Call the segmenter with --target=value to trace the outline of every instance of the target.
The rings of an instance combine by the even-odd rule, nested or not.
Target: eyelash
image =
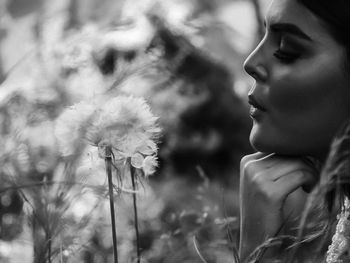
[[[301,55],[300,52],[290,52],[283,50],[283,46],[286,45],[288,46],[290,44],[286,40],[285,38],[281,37],[279,41],[279,46],[277,50],[273,53],[274,57],[276,57],[282,63],[286,64],[290,64],[296,61],[300,56]],[[287,43],[287,44],[285,43],[286,41]]]
[[[292,63],[297,60],[300,56],[301,55],[289,52],[281,51],[283,50],[279,49],[275,51],[273,55],[279,60],[284,63],[288,64]]]

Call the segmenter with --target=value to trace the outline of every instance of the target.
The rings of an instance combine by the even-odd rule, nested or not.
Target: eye
[[[281,36],[279,42],[279,44],[278,49],[272,54],[282,63],[289,64],[295,62],[302,54],[301,50],[300,49],[293,41],[289,40],[287,36]]]

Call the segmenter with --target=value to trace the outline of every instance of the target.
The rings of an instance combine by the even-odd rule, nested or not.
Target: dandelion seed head
[[[139,149],[143,149],[144,152],[155,153],[156,150],[155,143],[150,142],[156,138],[160,131],[160,129],[157,125],[158,118],[154,116],[144,99],[130,96],[120,96],[110,100],[100,108],[88,129],[86,139],[100,148],[109,145],[113,147],[115,156],[121,155],[125,157],[132,157]]]
[[[154,173],[156,168],[158,164],[157,162],[157,158],[156,157],[152,155],[153,156],[147,156],[143,161],[142,168],[144,172],[146,177],[153,174]]]
[[[106,92],[106,89],[109,85],[110,80],[103,77],[99,71],[93,66],[83,68],[79,68],[79,70],[73,74],[70,74],[65,80],[65,90],[69,95],[71,101],[76,102],[82,100],[88,100],[93,98]]]
[[[134,167],[139,169],[142,168],[144,160],[144,158],[142,154],[138,153],[134,154],[131,158],[131,165]]]
[[[76,173],[78,180],[88,184],[95,185],[103,185],[105,182],[104,174],[105,176],[105,165],[104,160],[100,158],[97,147],[91,145],[86,147],[82,153],[78,162]]]
[[[71,155],[75,152],[75,148],[80,139],[83,134],[83,127],[95,110],[94,104],[85,102],[82,102],[70,107],[64,111],[56,121],[55,130],[55,135],[57,139],[59,148],[63,156],[67,156]]]
[[[144,99],[131,96],[119,96],[109,100],[103,104],[102,103],[82,102],[67,109],[59,118],[56,123],[56,134],[62,155],[70,155],[74,153],[74,149],[79,143],[84,142],[97,147],[100,158],[106,158],[106,147],[111,147],[114,159],[120,164],[127,163],[124,161],[130,157],[131,165],[138,169],[143,169],[146,175],[153,174],[157,165],[156,157],[157,149],[156,141],[159,136],[161,130],[157,124],[158,118],[153,115],[150,108]]]

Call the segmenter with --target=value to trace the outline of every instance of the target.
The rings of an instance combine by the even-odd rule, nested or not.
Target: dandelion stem
[[[129,166],[131,167],[131,178],[133,190],[133,199],[134,217],[134,224],[136,236],[136,240],[137,256],[137,263],[140,263],[141,255],[139,235],[138,223],[138,219],[136,193],[135,174],[135,169],[133,166]]]
[[[49,233],[47,233],[48,247],[48,262],[51,263],[52,263],[51,259],[52,253],[52,244],[51,237]]]
[[[109,196],[110,202],[111,221],[112,225],[113,246],[114,256],[114,263],[118,263],[117,239],[116,230],[115,219],[114,198],[113,191],[112,170],[112,158],[111,154],[112,154],[110,145],[109,147],[108,145],[106,148],[106,155],[105,159],[106,167],[106,171],[108,179]]]

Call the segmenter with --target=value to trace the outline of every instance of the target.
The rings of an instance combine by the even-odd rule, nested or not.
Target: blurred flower
[[[139,16],[134,18],[133,21],[124,25],[121,25],[114,30],[106,33],[101,40],[101,48],[110,48],[122,51],[138,50],[142,50],[146,49],[154,37],[155,32],[155,28],[146,16],[140,14]]]
[[[61,115],[56,121],[55,130],[55,134],[58,142],[59,148],[63,156],[73,155],[75,152],[83,135],[84,131],[84,125],[95,110],[95,105],[91,103],[85,102],[81,102],[70,107],[64,111]]]
[[[50,40],[47,41],[48,56],[52,56],[46,59],[54,59],[53,63],[54,62],[59,64],[62,69],[69,70],[78,70],[81,68],[88,67],[92,60],[92,55],[93,47],[99,40],[101,36],[99,30],[96,26],[92,24],[88,24],[79,30],[73,31],[67,36],[63,39],[59,39],[50,43]]]
[[[104,78],[97,68],[93,64],[88,67],[82,67],[74,73],[68,75],[65,80],[65,92],[67,92],[69,99],[72,103],[76,103],[82,100],[88,100],[93,98],[106,92],[106,87],[109,87],[111,80],[108,78]],[[83,89],[80,87],[84,87]]]
[[[74,148],[80,145],[81,139],[86,141],[90,144],[98,147],[100,157],[105,159],[106,147],[111,147],[115,160],[119,163],[125,163],[129,158],[132,165],[136,168],[143,169],[146,175],[152,174],[156,165],[156,159],[154,156],[157,152],[157,146],[155,141],[160,133],[160,129],[157,125],[157,118],[152,113],[149,106],[144,99],[130,96],[119,96],[108,101],[104,105],[88,102],[82,102],[67,109],[58,119],[56,125],[56,135],[63,155],[72,155],[74,152]]]
[[[18,176],[19,180],[24,180],[22,175],[26,175],[26,177],[31,178],[35,175],[46,175],[55,169],[59,158],[56,142],[53,131],[53,123],[50,121],[46,121],[33,125],[29,125],[23,128],[19,131],[14,132],[10,135],[3,138],[0,144],[3,150],[0,156],[4,168],[6,164],[15,169],[15,173],[10,173]]]

